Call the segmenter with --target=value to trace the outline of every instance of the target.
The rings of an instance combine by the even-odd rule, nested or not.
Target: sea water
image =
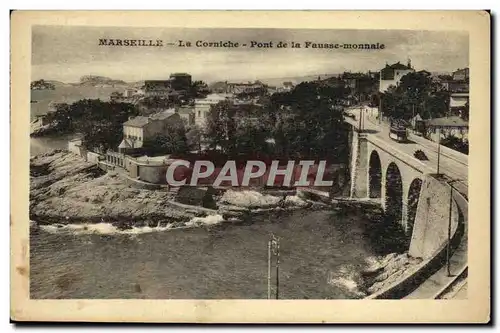
[[[105,298],[192,299],[267,299],[267,244],[271,233],[280,238],[279,299],[336,299],[359,298],[360,294],[356,287],[355,273],[366,267],[366,259],[374,255],[374,247],[364,231],[366,222],[361,216],[341,214],[326,210],[316,211],[298,210],[290,212],[275,212],[257,216],[248,224],[235,224],[224,220],[218,215],[192,220],[187,227],[180,229],[171,226],[143,227],[121,230],[109,223],[91,224],[38,226],[33,222],[30,233],[30,284],[31,298]],[[273,296],[276,277],[276,270],[273,261],[272,278]]]

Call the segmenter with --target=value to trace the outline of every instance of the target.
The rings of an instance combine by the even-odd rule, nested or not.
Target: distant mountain
[[[295,85],[296,85],[302,82],[309,81],[313,81],[318,79],[318,76],[320,79],[324,79],[340,75],[338,74],[318,74],[314,75],[302,76],[289,77],[271,78],[259,79],[264,83],[272,86],[276,86],[279,87],[283,85],[283,82],[291,82]]]
[[[47,81],[43,79],[40,80],[32,81],[30,85],[31,90],[53,90],[56,88],[54,84],[50,81]]]
[[[125,81],[121,80],[115,80],[108,77],[100,76],[88,75],[80,77],[80,83],[79,81],[78,85],[87,86],[124,86],[128,85]]]
[[[213,91],[226,91],[227,87],[227,82],[225,81],[216,81],[218,82],[213,82],[209,84],[208,83],[208,88]]]
[[[69,84],[60,81],[54,80],[46,80],[45,82],[49,83],[55,86],[56,88],[62,86],[66,86]]]

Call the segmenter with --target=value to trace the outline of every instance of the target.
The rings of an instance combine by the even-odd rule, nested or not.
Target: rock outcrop
[[[375,260],[368,267],[361,271],[360,276],[359,289],[368,294],[373,294],[394,283],[404,274],[414,269],[421,261],[421,259],[413,258],[406,253],[398,254],[392,253]]]
[[[157,225],[161,223],[170,223],[174,221],[187,221],[196,216],[205,216],[202,213],[178,207],[168,202],[172,199],[167,191],[153,191],[131,188],[117,173],[104,173],[94,164],[86,162],[77,156],[63,151],[53,151],[53,152],[32,158],[30,162],[30,219],[42,223],[112,222],[126,227],[130,224],[146,224]]]

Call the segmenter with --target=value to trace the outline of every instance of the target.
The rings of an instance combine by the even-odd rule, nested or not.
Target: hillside
[[[115,80],[108,77],[101,76],[87,75],[86,76],[82,76],[80,79],[79,85],[88,86],[114,86],[119,85],[123,86],[128,85],[125,81],[119,80]]]
[[[269,78],[264,78],[259,80],[262,81],[262,82],[271,86],[282,86],[284,82],[288,81],[293,83],[295,85],[305,81],[312,81],[317,80],[319,76],[321,79],[325,79],[331,77],[339,75],[337,74],[316,74],[318,75],[298,76],[291,77]]]

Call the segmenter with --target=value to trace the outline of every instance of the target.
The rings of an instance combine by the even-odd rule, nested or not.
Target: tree
[[[465,154],[468,154],[469,150],[469,146],[468,141],[458,138],[455,136],[449,135],[442,139],[441,140],[441,144],[447,147],[455,150]]]
[[[224,153],[229,154],[234,153],[235,144],[234,142],[236,131],[236,120],[235,122],[236,109],[235,105],[230,101],[222,101],[214,105],[211,105],[209,115],[208,113],[206,128],[206,137],[210,147],[214,150],[220,147]]]
[[[196,150],[201,151],[201,146],[203,134],[203,131],[197,126],[195,126],[188,130],[186,134],[187,142],[188,145],[191,150]]]
[[[197,80],[199,81],[193,81],[190,87],[190,91],[188,93],[188,98],[191,99],[200,98],[204,98],[210,93],[210,89],[209,89],[207,84],[203,81]]]
[[[269,133],[262,123],[254,121],[254,118],[248,117],[241,117],[237,124],[235,148],[239,153],[251,156],[257,156],[269,152],[268,145],[266,141],[269,137]]]
[[[185,131],[183,126],[173,125],[168,125],[165,132],[157,135],[151,139],[144,141],[143,148],[145,152],[152,155],[163,154],[181,154],[186,153],[189,149],[188,145]]]
[[[468,100],[464,107],[460,111],[460,115],[462,119],[468,121],[469,119],[469,102]]]
[[[149,114],[162,111],[162,110],[174,107],[174,103],[171,98],[162,96],[148,96],[140,100],[138,105],[140,109],[142,114]]]
[[[439,83],[435,82],[432,78],[430,73],[425,71],[411,72],[402,77],[397,87],[392,85],[386,92],[381,95],[383,114],[392,119],[402,119],[407,120],[411,119],[414,115],[419,114],[425,119],[434,118],[445,116],[449,108],[449,93],[442,88]]]
[[[82,133],[84,137],[83,144],[89,149],[99,149],[104,151],[110,149],[115,150],[122,138],[123,128],[123,123],[127,121],[130,117],[136,116],[138,112],[132,104],[127,103],[109,102],[105,102],[98,100],[82,100],[75,103],[70,106],[70,114],[73,120],[73,125],[76,131]]]
[[[331,84],[323,82],[304,82],[296,86],[291,92],[272,94],[271,103],[268,107],[269,115],[269,122],[274,124],[273,135],[276,142],[276,151],[285,156],[304,157],[329,157],[343,160],[347,155],[347,129],[343,121],[343,116],[338,106],[342,104],[349,92],[343,85]]]
[[[122,92],[119,92],[115,91],[110,94],[110,101],[115,102],[121,100],[123,100],[124,96]]]
[[[83,144],[89,149],[99,149],[103,150],[116,148],[122,139],[123,123],[128,120],[130,116],[135,116],[139,113],[132,104],[126,103],[104,102],[100,100],[83,99],[72,104],[67,104],[63,103],[55,105],[56,110],[47,114],[46,119],[50,126],[50,130],[45,133],[58,135],[70,133],[79,133],[83,134]]]

